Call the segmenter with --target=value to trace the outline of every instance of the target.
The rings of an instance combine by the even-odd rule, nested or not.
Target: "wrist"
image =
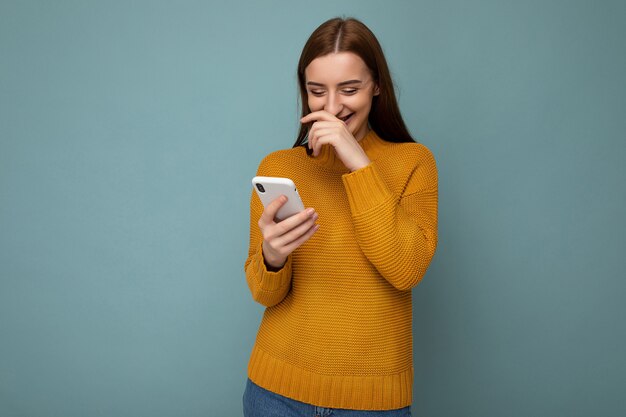
[[[367,166],[372,162],[366,157],[365,159],[361,161],[350,169],[352,173],[353,172],[363,168]]]
[[[273,272],[277,272],[281,270],[284,266],[286,262],[269,262],[268,260],[264,259],[265,266],[268,271]]]
[[[272,256],[268,256],[265,247],[263,247],[262,254],[263,260],[267,270],[270,271],[275,272],[279,270],[283,267],[286,262],[286,258],[282,259],[273,257]]]

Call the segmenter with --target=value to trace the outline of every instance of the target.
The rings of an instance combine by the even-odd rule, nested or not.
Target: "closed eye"
[[[341,90],[342,93],[347,95],[351,95],[355,94],[358,90],[359,89],[345,89]],[[325,91],[323,90],[310,90],[310,93],[314,95],[315,96],[321,96],[325,94]]]

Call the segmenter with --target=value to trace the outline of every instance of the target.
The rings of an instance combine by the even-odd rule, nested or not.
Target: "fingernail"
[[[307,215],[309,216],[314,215],[312,214],[316,211],[312,208],[308,208],[306,211]]]

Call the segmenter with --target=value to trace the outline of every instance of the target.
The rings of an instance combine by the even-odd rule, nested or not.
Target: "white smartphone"
[[[285,195],[288,200],[278,211],[275,217],[276,220],[280,221],[304,210],[304,206],[293,181],[289,178],[256,176],[252,180],[252,184],[265,208],[273,201],[281,195]]]

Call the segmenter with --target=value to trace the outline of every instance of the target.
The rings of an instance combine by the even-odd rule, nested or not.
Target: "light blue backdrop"
[[[295,66],[306,37],[323,21],[336,15],[355,16],[369,25],[382,42],[397,85],[402,112],[413,135],[435,153],[440,176],[439,249],[424,281],[414,290],[415,416],[626,416],[626,307],[625,216],[626,102],[626,7],[624,1],[322,1],[310,2],[1,1],[0,6],[0,415],[4,417],[161,416],[239,416],[248,359],[263,311],[249,296],[243,271],[248,242],[250,181],[261,158],[271,151],[292,146],[298,124]]]

